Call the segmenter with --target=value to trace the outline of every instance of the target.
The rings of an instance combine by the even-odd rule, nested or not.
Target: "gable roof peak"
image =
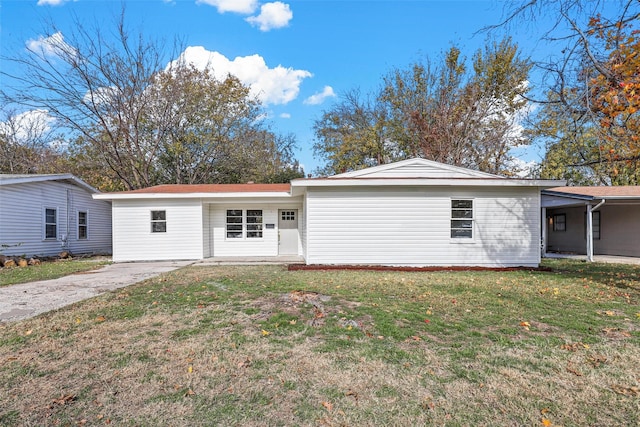
[[[327,178],[363,178],[399,176],[410,178],[427,177],[438,177],[442,178],[453,177],[484,178],[505,178],[501,176],[478,171],[462,167],[446,164],[431,160],[416,157],[408,159],[358,170],[334,175]]]

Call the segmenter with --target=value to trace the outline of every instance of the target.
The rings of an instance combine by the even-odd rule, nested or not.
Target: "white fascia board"
[[[231,192],[227,193],[110,193],[94,194],[93,199],[110,200],[131,200],[154,199],[234,199],[245,198],[258,199],[291,198],[291,194],[287,192]]]
[[[0,185],[6,185],[26,183],[67,180],[71,181],[76,185],[84,189],[93,194],[100,193],[100,191],[73,175],[71,174],[42,174],[40,175],[17,175],[0,177]]]
[[[444,178],[408,178],[393,179],[385,178],[373,178],[369,179],[357,178],[350,179],[346,178],[342,179],[328,178],[326,179],[302,179],[290,181],[292,188],[297,187],[348,187],[361,186],[365,187],[374,186],[394,186],[398,187],[407,186],[443,186],[458,187],[462,186],[477,187],[483,186],[508,187],[529,187],[552,188],[561,184],[565,181],[549,180],[535,180],[519,179],[497,178],[458,178],[454,179]]]

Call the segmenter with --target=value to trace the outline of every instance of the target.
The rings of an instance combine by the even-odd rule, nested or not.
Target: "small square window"
[[[296,212],[294,211],[282,211],[281,214],[281,220],[286,221],[294,221],[296,220],[295,216]]]

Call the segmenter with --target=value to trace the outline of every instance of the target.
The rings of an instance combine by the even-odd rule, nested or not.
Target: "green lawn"
[[[47,261],[37,265],[21,267],[0,268],[0,286],[5,286],[14,284],[53,279],[76,273],[95,269],[107,264],[107,261],[101,260],[83,259],[81,260],[65,260]]]
[[[640,425],[640,267],[561,261],[544,261],[553,272],[436,272],[288,271],[278,266],[240,266],[188,267],[38,318],[0,326],[0,425],[266,425],[390,426],[423,425],[467,426],[472,425],[635,426]]]

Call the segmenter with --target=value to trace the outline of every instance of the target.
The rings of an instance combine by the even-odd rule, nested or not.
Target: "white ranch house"
[[[104,200],[94,200],[91,196],[100,192],[72,174],[21,175],[0,174],[0,255],[54,256],[65,250],[75,254],[111,254],[111,203]]]
[[[538,266],[541,257],[540,190],[564,184],[558,181],[511,179],[421,159],[403,161],[323,178],[296,179],[289,184],[163,185],[127,192],[95,194],[94,199],[112,201],[113,217],[113,261],[265,257],[293,256],[308,264],[347,264],[413,266],[485,266],[489,267]]]

